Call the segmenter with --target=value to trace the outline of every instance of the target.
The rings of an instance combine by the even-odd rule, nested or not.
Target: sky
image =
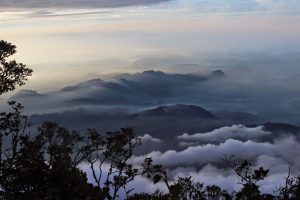
[[[296,0],[226,0],[211,1],[207,0],[147,0],[139,1],[133,0],[121,1],[98,1],[90,0],[82,2],[74,0],[48,1],[27,0],[23,1],[11,0],[0,1],[0,29],[1,27],[0,38],[13,43],[18,46],[18,53],[15,58],[34,69],[34,73],[27,85],[26,88],[42,91],[50,91],[63,86],[107,74],[130,72],[138,72],[152,68],[165,71],[186,73],[200,71],[206,67],[222,64],[222,59],[239,59],[243,57],[257,61],[265,56],[288,57],[290,53],[294,55],[300,52],[300,29],[299,18],[300,2]],[[186,69],[173,67],[173,63],[180,64],[195,64],[203,66]],[[140,62],[148,59],[157,61],[155,66]],[[161,62],[162,58],[168,61]],[[260,58],[255,57],[260,54]]]

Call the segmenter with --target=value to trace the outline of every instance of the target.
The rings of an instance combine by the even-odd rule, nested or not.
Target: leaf
[[[158,174],[156,174],[153,178],[153,180],[154,184],[158,183],[161,179],[162,177]]]

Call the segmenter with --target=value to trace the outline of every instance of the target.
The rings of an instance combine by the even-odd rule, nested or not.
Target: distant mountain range
[[[175,134],[185,130],[193,128],[197,130],[205,128],[209,124],[219,124],[223,121],[211,112],[201,107],[192,105],[177,104],[175,105],[161,106],[133,113],[116,110],[96,111],[98,110],[79,109],[57,113],[33,115],[32,114],[31,119],[36,126],[45,121],[54,121],[75,129],[84,130],[88,128],[98,128],[104,130],[116,129],[127,126],[131,126],[135,127],[143,132],[142,130],[154,129],[156,133],[153,134],[160,135],[160,129],[164,129],[168,128],[168,132]],[[171,127],[167,128],[169,123],[176,123]],[[193,125],[190,123],[196,121],[198,122]]]
[[[264,128],[264,130],[275,133],[279,134],[283,134],[290,133],[298,136],[298,135],[300,132],[300,127],[294,125],[283,123],[277,123],[267,122],[259,125],[262,125]],[[248,125],[248,127],[254,127],[258,126],[257,124],[255,125]]]
[[[211,131],[212,129],[227,125],[238,124],[244,124],[249,127],[253,127],[263,125],[267,131],[274,132],[287,132],[296,133],[299,131],[299,127],[282,123],[272,123],[261,121],[260,122],[258,117],[253,114],[244,112],[233,112],[223,111],[211,112],[201,107],[192,105],[177,104],[175,105],[161,106],[133,113],[115,110],[101,112],[94,110],[80,109],[58,113],[35,115],[31,115],[31,120],[36,127],[44,121],[54,121],[71,128],[81,130],[85,130],[88,128],[96,128],[103,131],[108,131],[112,129],[116,129],[130,126],[135,127],[139,134],[150,133],[155,136],[165,137],[170,135],[175,136],[184,132],[198,132]]]
[[[226,74],[221,70],[216,70],[206,74],[175,74],[167,73],[160,71],[151,70],[133,74],[122,74],[114,76],[110,80],[98,79],[89,80],[75,85],[64,87],[56,91],[44,93],[40,93],[36,91],[26,90],[21,91],[10,98],[20,102],[25,106],[26,110],[31,116],[31,120],[35,128],[45,121],[54,121],[59,123],[72,129],[83,131],[89,128],[95,128],[104,132],[130,126],[135,128],[137,134],[142,135],[147,134],[164,139],[165,138],[175,137],[183,133],[199,133],[211,131],[214,129],[235,124],[243,124],[250,127],[263,125],[267,131],[275,132],[281,135],[286,132],[290,132],[294,134],[298,133],[299,128],[292,125],[280,123],[267,123],[270,118],[262,118],[261,114],[256,114],[240,108],[237,109],[231,106],[240,106],[243,100],[234,95],[231,99],[221,93],[217,96],[218,91],[218,87],[213,86],[214,90],[207,90],[205,86],[217,83],[220,84],[226,78]],[[224,105],[223,109],[219,109],[218,105]],[[246,97],[244,101],[249,101]]]
[[[221,70],[216,70],[206,74],[175,74],[167,73],[160,71],[150,70],[139,73],[131,74],[122,74],[114,76],[110,80],[94,79],[83,82],[73,85],[65,87],[53,92],[41,93],[31,90],[21,90],[9,99],[16,100],[24,105],[29,113],[45,113],[72,110],[79,108],[84,108],[92,106],[105,107],[138,107],[143,108],[167,104],[173,104],[179,102],[193,104],[202,100],[204,93],[199,91],[204,83],[211,81],[216,81],[225,77],[225,73]]]
[[[147,134],[165,141],[163,146],[160,146],[159,149],[166,150],[170,148],[180,148],[177,144],[177,136],[186,133],[202,133],[209,132],[215,129],[236,124],[243,124],[247,127],[254,127],[263,126],[265,131],[272,132],[274,139],[288,133],[298,137],[298,133],[300,132],[300,128],[293,125],[281,123],[274,123],[259,121],[255,115],[250,113],[234,112],[231,113],[227,111],[222,114],[222,111],[212,112],[201,107],[193,105],[177,104],[173,105],[169,105],[156,107],[133,113],[116,110],[108,110],[104,112],[100,112],[96,110],[80,109],[58,113],[34,115],[30,116],[30,120],[33,124],[32,130],[45,121],[49,121],[56,122],[66,127],[84,132],[89,128],[94,128],[102,132],[117,130],[123,127],[133,127],[137,135],[141,136]],[[236,117],[241,115],[241,118]]]

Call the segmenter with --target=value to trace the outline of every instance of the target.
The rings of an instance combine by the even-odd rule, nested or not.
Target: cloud
[[[203,12],[208,13],[212,15],[223,15],[238,14],[240,15],[250,13],[263,13],[284,11],[285,13],[289,13],[289,11],[294,9],[300,6],[299,1],[295,0],[242,0],[244,1],[236,0],[225,0],[215,1],[204,0],[200,1],[193,2],[188,0],[189,3],[184,2],[189,6],[193,6],[197,8],[202,8]]]
[[[142,145],[138,147],[135,149],[135,153],[139,155],[142,154],[143,154],[159,149],[161,149],[165,144],[162,139],[154,137],[148,134],[144,134],[144,135],[138,137],[141,139]]]
[[[242,186],[239,182],[238,177],[234,173],[232,169],[222,169],[210,164],[202,167],[201,169],[197,170],[194,168],[179,167],[175,169],[168,170],[169,180],[169,184],[171,185],[180,177],[187,177],[191,176],[194,181],[197,182],[204,183],[204,186],[213,185],[217,185],[226,190],[231,191],[239,191]],[[150,180],[145,177],[137,176],[134,180],[127,185],[127,189],[134,189],[131,194],[144,192],[149,193],[154,193],[158,189],[163,192],[169,192],[165,184],[161,182],[155,184]],[[288,165],[284,169],[278,172],[273,173],[271,169],[269,176],[264,180],[259,182],[258,185],[260,185],[260,190],[264,193],[274,193],[278,187],[284,185],[284,179],[287,175],[288,169]],[[93,176],[91,172],[90,167],[86,163],[82,163],[80,168],[87,173],[88,180],[90,183],[94,183]],[[109,165],[104,165],[103,172],[104,175],[109,171]],[[119,199],[124,199],[125,194],[121,192]],[[105,176],[102,179],[105,180]]]
[[[274,155],[278,155],[277,148],[275,145],[268,143],[258,143],[250,141],[244,142],[230,139],[225,142],[218,145],[211,144],[201,145],[193,147],[189,147],[181,151],[169,150],[165,152],[155,151],[142,156],[134,157],[133,159],[135,163],[141,163],[144,159],[148,157],[152,157],[155,162],[161,164],[165,166],[173,167],[180,166],[196,166],[200,167],[209,163],[215,163],[219,164],[222,163],[222,158],[226,155],[235,155],[239,158],[246,158],[253,159],[262,154]]]
[[[153,144],[161,143],[162,141],[161,139],[150,136],[152,135],[146,134],[144,135],[139,137],[141,140],[143,144],[148,144],[155,143]]]
[[[137,193],[141,193],[144,192],[149,193],[153,193],[158,189],[159,189],[164,192],[168,191],[167,190],[167,187],[162,183],[153,184],[153,181],[150,180],[145,177],[141,176],[136,176],[135,179],[126,186],[127,190],[128,191],[132,189],[134,190],[129,194]],[[90,167],[88,163],[84,162],[80,164],[79,168],[85,172],[89,183],[95,184],[95,181]],[[102,167],[102,175],[101,184],[104,184],[105,181],[109,172],[110,164],[108,163],[104,163]],[[122,200],[126,198],[126,195],[123,189],[121,189],[118,194],[119,194],[119,197],[117,197],[118,200]],[[98,168],[95,169],[96,176],[99,176],[100,172]]]
[[[144,155],[135,155],[127,162],[132,163],[136,166],[140,166],[145,157],[152,157],[154,164],[162,164],[167,169],[170,185],[180,177],[187,177],[191,176],[193,180],[204,184],[204,186],[211,185],[217,185],[224,189],[231,191],[239,191],[242,187],[238,177],[231,168],[226,165],[222,159],[226,155],[235,155],[235,159],[242,160],[247,159],[251,161],[254,168],[263,167],[270,170],[269,175],[265,180],[258,182],[261,192],[266,193],[276,193],[276,189],[284,184],[284,179],[287,175],[290,166],[292,176],[298,175],[300,164],[300,142],[293,136],[276,138],[273,143],[252,141],[241,141],[232,139],[228,139],[220,144],[207,144],[190,147],[179,151],[169,150],[164,152],[156,151],[151,152]],[[167,191],[166,187],[161,183],[154,185],[144,177],[137,177],[127,188],[136,188],[135,192],[153,192],[158,188],[163,191]],[[91,177],[88,167],[82,168],[87,171],[88,177]],[[148,138],[152,141],[153,137],[149,135],[143,138]],[[246,128],[241,126],[239,128]],[[262,127],[255,127],[258,129]]]
[[[173,170],[170,171],[171,174],[175,181],[178,177],[187,177],[191,176],[194,181],[197,182],[204,183],[204,186],[213,185],[217,185],[224,189],[231,191],[236,190],[238,190],[242,187],[238,184],[238,180],[234,173],[231,169],[222,169],[210,164],[204,166],[199,170],[187,168],[177,168]]]
[[[291,173],[293,176],[298,175],[300,164],[300,143],[293,137],[279,138],[272,144],[264,142],[264,143],[253,142],[251,141],[243,142],[230,139],[225,142],[218,145],[207,144],[194,147],[190,147],[181,151],[152,152],[147,155],[133,158],[134,163],[138,163],[143,160],[139,158],[152,157],[155,163],[158,163],[169,168],[168,173],[170,176],[170,180],[175,180],[179,177],[184,177],[191,176],[193,180],[201,182],[208,185],[218,184],[221,188],[231,191],[235,190],[238,191],[241,187],[238,177],[235,175],[233,170],[223,165],[221,158],[225,155],[229,155],[233,154],[238,159],[250,159],[254,168],[262,166],[266,169],[270,170],[269,175],[265,180],[258,182],[260,189],[263,193],[276,193],[276,189],[284,184],[284,179],[287,175],[289,167],[291,167]]]
[[[255,0],[256,2],[261,3],[265,3],[272,2],[272,0]]]
[[[229,139],[222,143],[218,144],[208,144],[189,147],[185,149],[180,151],[170,150],[164,152],[156,151],[151,152],[145,155],[139,156],[135,156],[132,160],[136,163],[141,163],[144,159],[148,157],[152,157],[155,162],[169,167],[188,166],[199,167],[204,166],[208,164],[213,164],[220,165],[224,164],[222,160],[226,154],[227,156],[234,155],[238,158],[243,159],[255,160],[261,156],[264,155],[282,159],[286,163],[290,164],[291,166],[298,167],[300,166],[300,145],[298,141],[296,141],[294,137],[289,137],[285,138],[281,138],[276,140],[272,144],[268,142],[259,143],[259,142],[248,141],[244,142],[232,139]]]
[[[51,7],[56,8],[96,8],[117,7],[139,5],[151,4],[166,1],[168,0],[121,0],[123,1],[117,0],[87,0],[83,1],[77,0],[42,0],[44,1],[36,0],[26,0],[22,1],[16,0],[3,0],[1,1],[0,2],[0,8],[47,8]]]
[[[252,140],[253,141],[260,141],[258,140],[269,138],[273,135],[269,132],[265,131],[263,126],[253,127],[255,128],[249,128],[243,125],[231,125],[233,126],[226,127],[222,127],[206,133],[198,133],[190,135],[191,134],[185,133],[176,137],[180,140],[189,141],[193,142],[198,141],[204,144],[211,143],[219,143],[224,142],[229,139],[232,139],[242,141]]]
[[[181,147],[184,147],[195,146],[199,145],[199,142],[185,142],[181,141],[177,144]]]
[[[177,177],[187,177],[191,176],[193,180],[204,184],[204,186],[213,185],[217,185],[224,189],[231,191],[239,191],[242,186],[238,177],[231,168],[229,168],[225,165],[217,164],[221,161],[219,156],[214,156],[214,151],[211,151],[211,154],[206,154],[207,157],[211,157],[213,159],[208,161],[204,156],[205,154],[198,152],[194,154],[194,158],[187,154],[183,154],[181,155],[187,158],[185,160],[173,154],[167,152],[163,155],[155,156],[152,153],[152,158],[156,164],[156,162],[163,164],[164,167],[169,167],[167,170],[169,178],[169,183],[171,184],[179,178]],[[276,141],[274,145],[266,143],[261,146],[256,144],[240,143],[244,146],[248,146],[247,148],[243,148],[233,143],[229,142],[228,145],[235,149],[235,155],[239,155],[241,160],[246,158],[250,158],[245,151],[253,151],[257,149],[255,157],[252,161],[254,169],[263,166],[263,167],[270,170],[269,175],[265,180],[258,182],[260,189],[263,193],[272,193],[276,192],[276,189],[284,184],[284,177],[287,176],[289,165],[292,169],[291,174],[292,176],[297,175],[298,171],[300,165],[293,161],[292,159],[299,160],[299,151],[300,145],[291,137]],[[128,185],[127,189],[136,188],[133,192],[146,192],[150,193],[158,189],[167,193],[167,188],[162,182],[155,185],[149,180],[144,177],[138,176],[135,180]],[[84,162],[81,167],[87,174],[89,181],[93,183],[92,175],[88,166]],[[287,144],[288,145],[297,152],[293,155],[288,155],[285,149]],[[162,162],[165,156],[169,156],[169,163],[171,162],[176,165],[168,166],[166,162]],[[205,159],[207,163],[198,168],[195,164],[195,159],[202,163]],[[142,159],[137,162],[136,158],[132,160],[138,168],[142,162]],[[104,164],[104,172],[108,171],[108,164]],[[226,153],[226,149],[220,145],[219,148]],[[181,159],[180,164],[178,163],[178,159]],[[242,154],[238,152],[244,152]]]
[[[226,190],[231,191],[239,191],[242,186],[238,177],[232,169],[222,169],[213,165],[209,164],[198,170],[186,168],[178,168],[174,170],[169,171],[172,175],[172,177],[175,181],[179,177],[187,177],[191,176],[193,180],[204,184],[204,186],[213,185],[217,185]],[[280,171],[274,173],[272,168],[268,168],[271,169],[269,176],[265,180],[258,182],[258,184],[262,193],[268,193],[273,194],[279,187],[284,185],[284,177],[286,177],[288,172],[288,166],[286,165],[284,169]],[[259,165],[255,165],[254,167],[259,167]]]

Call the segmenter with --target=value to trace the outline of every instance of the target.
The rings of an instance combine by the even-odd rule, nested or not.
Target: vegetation
[[[24,81],[27,81],[26,77],[31,75],[32,71],[32,70],[26,67],[27,66],[21,63],[18,63],[14,60],[7,61],[8,58],[16,53],[16,46],[9,43],[5,41],[1,40],[0,43],[0,95],[6,92],[11,91],[15,89],[16,85],[20,86],[25,84]]]
[[[129,161],[133,154],[136,147],[142,145],[140,139],[135,136],[131,128],[125,128],[118,131],[102,134],[93,129],[88,129],[85,134],[69,130],[54,123],[46,122],[34,133],[28,133],[29,124],[26,116],[22,114],[22,105],[13,101],[8,103],[11,108],[11,112],[0,112],[0,198],[10,200],[26,199],[65,200],[71,199],[98,200],[104,199],[113,200],[117,199],[140,200],[213,200],[226,199],[249,200],[267,200],[271,199],[286,200],[295,200],[300,199],[300,177],[291,177],[288,172],[285,185],[277,190],[277,194],[261,194],[257,183],[267,177],[269,171],[261,167],[256,170],[248,160],[242,162],[235,160],[231,157],[223,159],[235,172],[240,179],[242,190],[235,192],[224,191],[218,185],[206,186],[202,183],[195,182],[192,177],[179,177],[173,184],[169,179],[166,169],[160,165],[154,165],[151,158],[147,158],[140,166],[133,166]],[[0,94],[13,90],[18,85],[23,85],[26,77],[31,75],[32,71],[23,64],[12,61],[7,61],[7,58],[16,52],[16,46],[0,40]],[[128,184],[138,176],[148,177],[155,184],[162,181],[169,190],[164,192],[157,190],[154,194],[142,193],[135,193],[134,188],[128,188]],[[81,163],[89,166],[93,179],[92,183],[88,183],[87,174],[82,170]]]

